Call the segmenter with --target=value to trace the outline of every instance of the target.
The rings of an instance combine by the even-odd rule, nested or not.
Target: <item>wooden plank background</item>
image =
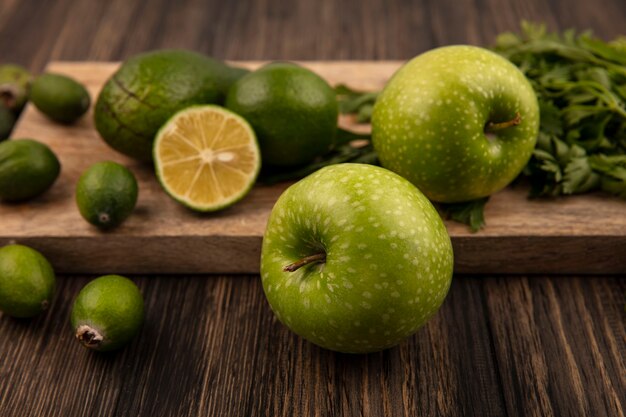
[[[455,276],[449,296],[440,312],[414,337],[394,349],[371,355],[341,355],[320,349],[291,334],[275,320],[264,299],[258,276],[135,277],[146,299],[147,321],[138,339],[127,348],[111,355],[98,355],[81,348],[74,342],[68,323],[71,300],[91,276],[60,276],[57,296],[49,313],[32,320],[16,320],[0,315],[0,415],[4,417],[87,415],[110,416],[309,416],[624,416],[626,405],[626,353],[625,308],[626,275],[586,278],[574,276]],[[50,60],[120,60],[142,50],[160,47],[186,47],[228,59],[405,59],[434,46],[455,43],[490,44],[498,32],[516,28],[520,18],[545,21],[551,28],[590,28],[606,39],[623,33],[626,11],[623,0],[480,0],[423,0],[215,1],[187,0],[181,1],[3,0],[0,4],[0,60],[39,70]],[[616,252],[607,256],[626,256]]]

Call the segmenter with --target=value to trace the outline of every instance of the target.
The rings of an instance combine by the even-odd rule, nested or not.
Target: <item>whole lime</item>
[[[76,188],[76,202],[82,217],[90,223],[102,229],[108,229],[118,226],[131,214],[136,204],[138,195],[138,187],[137,182],[132,172],[122,165],[114,162],[106,161],[94,164],[81,175]]]
[[[11,201],[19,201],[35,197],[43,193],[55,182],[60,172],[60,164],[56,156],[46,145],[31,139],[13,140],[0,142],[0,200]]]
[[[222,62],[194,52],[182,50],[160,50],[137,55],[129,59],[112,75],[103,88],[96,103],[94,115],[96,128],[104,140],[112,147],[118,151],[134,158],[147,161],[151,160],[153,140],[159,128],[176,112],[191,105],[198,104],[214,104],[222,102],[229,87],[236,79],[244,74],[245,70],[230,68]]]
[[[74,122],[80,118],[89,108],[91,100],[89,94],[84,86],[72,78],[59,74],[45,73],[36,78],[31,87],[30,98],[35,107],[49,118],[57,122],[69,124]]]
[[[14,317],[23,318],[35,316],[48,308],[53,296],[55,287],[55,275],[52,267],[45,257],[35,250],[22,245],[12,244],[0,248],[0,310],[6,314]]]
[[[97,278],[86,285],[79,293],[73,305],[71,313],[71,324],[77,338],[85,347],[100,351],[108,351],[118,349],[130,341],[138,332],[144,319],[144,304],[142,296],[137,286],[130,279],[117,275],[108,275]]]
[[[276,62],[267,65],[243,77],[230,89],[226,102],[226,107],[241,115],[251,124],[257,135],[264,165],[279,166],[294,166],[304,164],[329,151],[333,144],[337,129],[338,107],[335,93],[326,81],[311,71],[295,64]]]

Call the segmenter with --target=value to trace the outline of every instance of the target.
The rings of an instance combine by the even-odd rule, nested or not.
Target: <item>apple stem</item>
[[[515,117],[508,121],[496,123],[492,122],[487,123],[485,130],[486,133],[491,133],[514,126],[516,126],[520,124],[522,120],[519,112],[516,112]]]
[[[306,265],[311,263],[320,262],[325,262],[326,258],[326,253],[319,253],[313,255],[307,256],[291,264],[287,265],[283,268],[283,271],[288,272],[293,272]]]

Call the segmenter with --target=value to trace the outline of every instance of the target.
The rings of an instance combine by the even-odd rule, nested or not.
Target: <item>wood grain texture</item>
[[[624,346],[626,339],[624,323],[625,312],[624,307],[625,281],[621,278],[609,292],[604,283],[598,283],[599,291],[589,291],[590,286],[579,278],[572,278],[570,284],[564,284],[565,277],[549,279],[537,277],[506,282],[506,278],[490,279],[485,282],[486,303],[489,316],[502,318],[491,322],[491,329],[496,345],[496,356],[503,384],[515,388],[504,391],[509,415],[540,416],[625,416],[626,380]]]
[[[68,327],[69,304],[64,297],[77,293],[89,278],[73,277],[61,280],[60,294],[48,314],[29,322],[1,317],[0,334],[21,335],[0,341],[0,410],[3,416],[129,415],[190,416],[198,415],[267,416],[441,416],[622,416],[625,402],[623,298],[616,292],[607,299],[589,297],[592,281],[568,277],[554,279],[465,277],[456,280],[442,309],[421,331],[395,348],[371,355],[345,355],[323,350],[297,337],[275,320],[264,298],[258,276],[232,277],[154,277],[138,280],[146,301],[147,321],[136,341],[118,353],[98,355],[79,346]],[[626,289],[621,278],[604,278],[601,285],[609,289]],[[590,319],[590,312],[601,308],[601,314]]]
[[[48,314],[26,322],[0,315],[0,417],[89,415],[108,416],[482,416],[621,416],[626,406],[626,351],[625,314],[626,276],[613,276],[455,276],[449,297],[438,314],[415,337],[387,352],[363,356],[340,355],[321,350],[297,338],[276,322],[263,297],[258,276],[134,276],[146,299],[147,321],[139,337],[128,348],[112,355],[95,355],[75,344],[68,323],[71,300],[92,277],[60,275],[56,298]],[[0,61],[20,63],[34,70],[41,70],[49,60],[121,60],[138,51],[161,47],[186,47],[227,59],[389,59],[404,60],[434,46],[456,42],[490,44],[497,32],[516,29],[520,18],[546,22],[551,28],[590,28],[605,39],[623,34],[626,11],[621,0],[504,0],[429,0],[291,1],[249,0],[227,1],[184,0],[179,2],[116,0],[101,2],[77,0],[3,0],[0,4]],[[95,246],[89,256],[107,256]],[[605,256],[623,257],[623,253],[612,249]]]
[[[0,244],[12,241],[28,244],[46,253],[60,272],[79,273],[105,273],[111,270],[127,273],[258,273],[261,242],[269,214],[279,195],[290,183],[255,187],[249,196],[231,208],[216,214],[200,215],[184,208],[168,197],[157,182],[151,167],[127,158],[108,147],[95,130],[91,111],[74,126],[59,125],[48,120],[32,106],[28,106],[13,134],[17,138],[35,138],[49,145],[59,157],[63,168],[61,176],[51,191],[39,198],[23,204],[0,205],[0,215],[4,226],[0,232]],[[455,271],[461,273],[614,273],[626,271],[626,257],[610,256],[613,251],[626,252],[626,207],[622,200],[603,194],[587,195],[557,199],[528,200],[526,189],[520,186],[494,194],[486,209],[487,227],[479,233],[471,233],[466,226],[453,222],[446,222],[455,251]],[[115,160],[131,168],[138,178],[140,193],[136,213],[121,227],[103,234],[81,219],[75,204],[74,190],[80,174],[92,164],[103,160]],[[302,63],[335,85],[341,82],[361,90],[380,90],[402,63],[391,61],[309,61]],[[85,84],[94,99],[118,64],[52,62],[49,71],[69,75]],[[364,131],[367,127],[355,125],[351,117],[343,117],[340,124],[345,128]],[[259,62],[236,62],[252,69],[259,66]]]

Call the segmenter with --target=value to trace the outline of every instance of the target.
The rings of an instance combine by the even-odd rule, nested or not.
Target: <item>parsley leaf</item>
[[[279,182],[300,179],[326,166],[336,164],[350,162],[378,165],[378,158],[369,139],[369,135],[360,134],[342,129],[338,129],[335,147],[328,153],[318,158],[311,163],[300,167],[284,169],[263,169],[259,177],[259,182],[268,185],[274,184]]]
[[[370,123],[374,104],[379,94],[378,92],[365,92],[352,89],[346,85],[340,84],[335,87],[335,92],[337,96],[340,114],[355,114],[357,123]]]
[[[485,225],[484,214],[484,209],[485,205],[489,199],[489,197],[483,198],[466,202],[456,203],[439,203],[439,207],[443,213],[445,217],[464,224],[468,225],[473,233],[477,232]]]
[[[506,33],[498,36],[494,49],[519,67],[530,81],[538,97],[541,115],[540,131],[535,151],[523,173],[531,181],[531,197],[578,194],[600,189],[626,199],[626,167],[624,161],[626,150],[626,37],[608,43],[596,38],[589,32],[577,33],[571,29],[562,33],[549,33],[543,25],[522,22],[520,34]]]

